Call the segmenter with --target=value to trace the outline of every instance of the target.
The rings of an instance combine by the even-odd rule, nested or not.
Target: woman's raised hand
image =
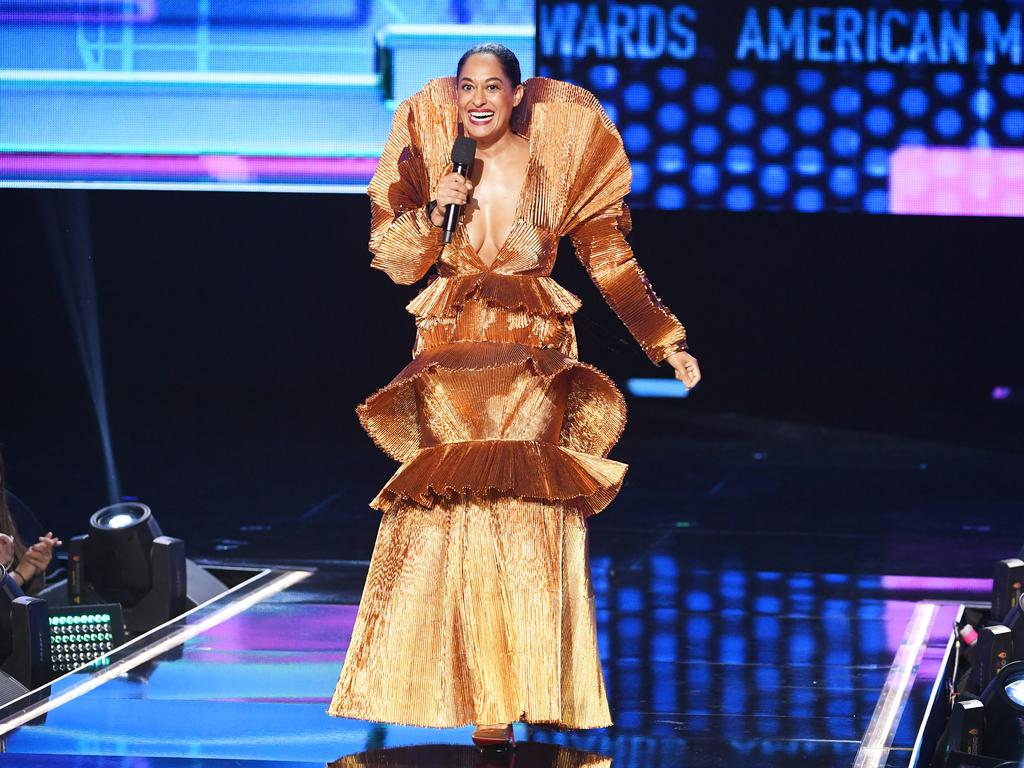
[[[696,358],[685,351],[679,351],[668,357],[666,360],[675,370],[675,377],[684,383],[687,389],[693,389],[701,379],[701,373]]]
[[[441,226],[444,221],[443,217],[449,204],[463,205],[467,203],[473,187],[472,182],[460,174],[453,172],[441,178],[438,185],[435,199],[437,206],[432,216],[434,225]]]

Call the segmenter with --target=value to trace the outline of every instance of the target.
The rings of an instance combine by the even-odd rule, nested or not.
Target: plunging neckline
[[[487,272],[491,271],[505,253],[507,244],[518,227],[524,220],[521,214],[524,197],[530,176],[533,171],[534,161],[534,151],[533,130],[526,138],[528,142],[528,158],[526,170],[517,196],[513,221],[509,230],[496,252],[492,261],[488,264],[484,261],[470,239],[464,216],[459,218],[459,226],[466,244],[476,260]]]

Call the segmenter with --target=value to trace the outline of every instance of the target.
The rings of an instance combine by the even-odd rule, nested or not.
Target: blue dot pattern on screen
[[[714,153],[718,147],[720,142],[720,138],[718,130],[713,125],[700,125],[695,128],[691,137],[691,142],[694,149],[698,154],[705,155]]]
[[[782,69],[738,63],[715,69],[698,58],[684,63],[559,60],[541,61],[538,70],[592,87],[620,131],[634,170],[630,204],[639,207],[652,205],[669,210],[697,207],[740,211],[765,209],[802,211],[851,210],[882,214],[888,210],[891,155],[899,147],[928,146],[1007,147],[1024,143],[1024,72],[994,70],[982,77],[968,68],[911,68],[905,71],[873,65],[849,67],[818,67],[801,63]]]

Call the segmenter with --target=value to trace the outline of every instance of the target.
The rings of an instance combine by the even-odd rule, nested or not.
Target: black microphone
[[[454,172],[466,177],[470,175],[475,158],[476,140],[460,136],[455,139],[451,155]],[[450,204],[445,213],[444,226],[444,243],[450,243],[458,220],[461,214],[462,205]]]

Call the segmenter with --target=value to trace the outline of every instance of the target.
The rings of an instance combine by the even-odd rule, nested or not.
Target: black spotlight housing
[[[1005,617],[1005,626],[1010,630],[1012,651],[1011,661],[1024,661],[1024,594],[1016,602],[1014,606]]]
[[[80,603],[83,595],[93,601],[119,603],[124,609],[125,624],[129,632],[136,634],[146,631],[184,612],[187,598],[185,546],[182,540],[163,535],[149,507],[139,502],[124,502],[102,508],[91,516],[88,535],[73,538],[69,546],[71,557],[71,577],[69,581],[72,603]]]
[[[103,507],[90,517],[89,536],[86,546],[86,578],[93,588],[109,600],[130,608],[138,603],[153,587],[150,560],[152,544],[163,534],[149,507],[143,503],[127,502]]]
[[[1019,761],[1024,755],[1024,660],[1007,664],[990,683],[982,695],[981,699],[984,705],[985,720],[984,735],[984,755],[1010,761]]]
[[[994,623],[1004,623],[1010,612],[1018,603],[1024,593],[1024,561],[1015,557],[997,562],[994,573],[991,618]]]

